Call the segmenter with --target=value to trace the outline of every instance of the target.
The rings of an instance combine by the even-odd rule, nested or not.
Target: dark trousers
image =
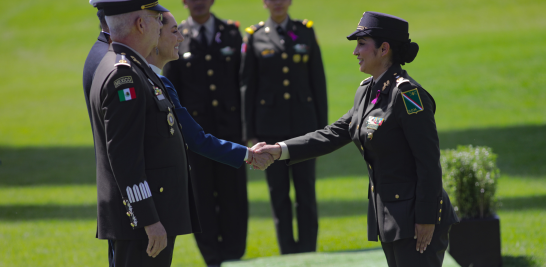
[[[161,251],[156,258],[149,257],[146,252],[148,244],[148,239],[136,240],[108,240],[109,256],[109,267],[167,267],[171,266],[174,247],[176,236],[168,237],[167,247]]]
[[[388,267],[441,267],[444,259],[445,252],[448,246],[448,236],[451,225],[447,226],[441,225],[436,225],[431,243],[422,254],[416,250],[416,244],[417,240],[413,238],[408,238],[386,243],[382,242],[381,244],[388,262]]]
[[[196,200],[202,232],[194,234],[197,245],[207,265],[220,265],[223,261],[239,259],[245,254],[248,222],[248,203],[246,173],[246,163],[238,169],[216,162],[190,151],[190,161],[192,168],[193,184],[196,194]]]
[[[312,159],[288,167],[284,161],[278,161],[272,164],[266,171],[266,176],[270,192],[271,203],[276,231],[281,254],[312,252],[316,251],[318,230],[318,217],[315,187],[315,170],[316,160]],[[298,241],[294,240],[293,226],[292,203],[289,195],[290,187],[290,170],[296,194],[295,207],[298,229]],[[272,144],[287,139],[276,139],[264,138],[259,140]]]

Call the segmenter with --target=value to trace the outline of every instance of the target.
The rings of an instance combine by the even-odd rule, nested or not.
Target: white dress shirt
[[[192,17],[190,16],[187,20],[191,28],[191,34],[192,38],[198,39],[199,42],[200,40],[196,37],[198,37],[201,26],[205,26],[205,35],[207,39],[207,45],[211,45],[214,36],[215,30],[214,20],[214,16],[211,14],[209,18],[204,24],[200,24],[194,21]]]

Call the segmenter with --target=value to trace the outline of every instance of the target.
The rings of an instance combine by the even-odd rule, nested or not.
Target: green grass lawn
[[[434,96],[438,107],[436,117],[442,148],[454,148],[460,144],[487,145],[497,153],[502,176],[499,181],[498,194],[502,204],[498,212],[501,219],[503,266],[546,266],[546,233],[542,224],[546,219],[546,97],[544,67],[546,60],[546,2],[541,0],[427,1],[423,0],[405,1],[398,0],[369,2],[358,1],[294,0],[291,12],[292,17],[313,19],[322,50],[327,75],[330,121],[334,121],[350,109],[357,86],[367,75],[358,72],[357,62],[352,53],[355,43],[344,38],[355,29],[363,11],[376,11],[394,14],[409,21],[411,38],[421,46],[416,61],[404,67]],[[0,240],[0,266],[107,266],[107,242],[95,239],[96,219],[96,193],[92,137],[81,85],[82,68],[88,52],[99,32],[95,12],[86,0],[54,2],[41,0],[18,0],[4,3],[0,15],[0,63],[3,67],[0,73]],[[364,165],[356,149],[349,145],[339,151],[319,159],[317,185],[320,221],[318,251],[327,252],[371,249],[379,247],[378,243],[366,241],[367,183]],[[270,213],[268,193],[262,171],[249,171],[250,218],[246,259],[279,255]],[[268,18],[260,0],[217,0],[213,9],[219,17],[240,20],[242,28]],[[177,238],[173,266],[204,266],[192,235]],[[178,0],[160,0],[161,4],[171,9],[179,22],[188,15]]]

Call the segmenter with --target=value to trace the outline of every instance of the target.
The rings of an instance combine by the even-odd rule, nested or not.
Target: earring
[[[157,46],[156,49],[156,55],[159,55],[159,50]]]

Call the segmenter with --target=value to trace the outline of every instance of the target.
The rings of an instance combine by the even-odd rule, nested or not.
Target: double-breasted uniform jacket
[[[261,22],[246,29],[248,34],[242,48],[243,54],[243,63],[241,71],[241,90],[243,101],[244,135],[246,139],[261,137],[278,137],[295,136],[319,129],[327,125],[327,96],[325,75],[320,51],[311,22],[307,20],[301,21],[288,19],[283,41],[279,35],[274,22],[270,18],[265,22]]]
[[[415,224],[443,224],[450,225],[459,221],[442,186],[439,141],[434,116],[436,107],[433,97],[415,81],[398,65],[391,66],[375,85],[371,88],[370,79],[363,81],[357,91],[352,109],[337,121],[323,129],[285,142],[290,154],[289,165],[334,151],[352,141],[356,146],[364,160],[369,175],[368,241],[376,241],[379,234],[382,242],[390,242],[414,236]]]
[[[241,59],[240,47],[242,42],[242,38],[236,23],[231,20],[224,21],[214,17],[215,33],[210,46],[202,46],[196,39],[191,36],[191,25],[184,19],[177,29],[184,35],[184,40],[179,46],[180,59],[166,64],[162,73],[172,82],[178,93],[182,104],[205,131],[218,137],[237,142],[241,142],[241,117],[239,81],[239,70]]]
[[[143,58],[127,46],[114,42],[98,67],[92,84],[90,98],[92,120],[97,160],[98,225],[97,238],[108,239],[131,240],[148,238],[143,227],[160,221],[165,228],[168,236],[180,235],[201,231],[196,211],[189,172],[184,141],[173,106],[162,82],[148,66]]]

